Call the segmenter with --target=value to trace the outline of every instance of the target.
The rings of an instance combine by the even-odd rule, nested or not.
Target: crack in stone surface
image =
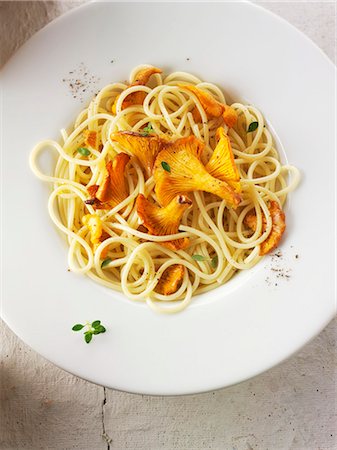
[[[107,399],[106,396],[106,389],[107,388],[103,387],[104,396],[102,404],[102,410],[101,414],[102,424],[102,436],[105,440],[107,444],[107,450],[110,450],[110,445],[112,441],[112,440],[108,434],[106,433],[105,422],[105,407]]]

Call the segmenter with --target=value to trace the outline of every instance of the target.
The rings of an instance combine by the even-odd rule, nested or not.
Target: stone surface
[[[86,382],[59,369],[38,355],[19,340],[5,324],[1,324],[0,347],[0,450],[77,449],[81,450],[136,449],[153,450],[162,449],[289,450],[337,450],[336,383],[336,319],[323,332],[300,352],[281,365],[253,379],[230,388],[194,396],[164,398],[133,395],[103,388]],[[50,20],[81,2],[0,2],[0,28],[1,42],[0,65],[30,36]],[[336,6],[334,2],[265,2],[261,5],[284,17],[308,35],[335,61]]]

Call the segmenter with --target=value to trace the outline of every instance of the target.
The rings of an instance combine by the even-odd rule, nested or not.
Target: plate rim
[[[26,45],[35,39],[39,39],[39,36],[57,23],[62,21],[66,16],[68,17],[72,14],[77,14],[78,10],[92,7],[100,2],[91,1],[74,8],[61,15],[45,26],[36,33],[24,44],[15,52],[5,65],[2,70],[5,69],[12,58],[20,56],[20,52],[24,50]],[[315,334],[304,342],[291,353],[286,356],[277,363],[266,364],[265,368],[258,371],[252,375],[246,376],[234,383],[224,386],[227,387],[241,383],[258,375],[280,364],[299,351],[322,331],[333,318],[335,314],[332,314],[325,322],[318,327]],[[323,55],[325,60],[334,68],[336,75],[336,67],[330,59],[316,43],[312,41],[309,37],[299,30],[293,25],[283,18],[259,5],[249,2],[243,2],[250,6],[257,8],[267,14],[272,16],[285,24],[289,27],[293,28],[297,33],[303,37]],[[223,386],[218,386],[218,387],[207,389],[202,389],[187,393],[180,393],[166,394],[149,392],[143,391],[144,392],[121,389],[114,387],[114,389],[124,392],[141,393],[151,395],[166,395],[170,396],[183,395],[189,395],[195,393],[199,393],[212,391],[223,388]],[[44,358],[63,370],[96,384],[101,385],[89,377],[85,377],[81,374],[76,373],[76,371],[69,371],[49,357],[39,351],[38,353]],[[15,334],[27,345],[35,351],[21,336],[13,323],[12,325],[10,318],[6,318],[6,314],[3,314],[1,301],[1,315],[4,321]],[[105,2],[108,3],[115,3],[125,5],[133,2]],[[206,4],[209,2],[190,2],[193,3],[201,3]],[[146,3],[152,3],[150,2],[143,2]],[[1,269],[1,274],[3,273]]]

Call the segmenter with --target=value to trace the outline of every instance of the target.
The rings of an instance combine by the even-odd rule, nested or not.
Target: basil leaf
[[[97,328],[101,323],[101,321],[99,320],[95,320],[97,321],[92,322],[91,326],[94,328]]]
[[[255,131],[258,127],[258,122],[254,121],[255,122],[251,122],[248,128],[247,133],[250,132],[251,132]]]
[[[84,325],[80,324],[75,324],[72,328],[73,331],[79,331],[83,329]]]
[[[80,146],[77,150],[77,152],[84,156],[89,156],[91,152],[87,148],[81,147]]]
[[[192,259],[194,259],[196,261],[202,261],[206,260],[206,257],[202,256],[204,255],[194,254],[196,255],[192,255]]]
[[[170,173],[171,171],[171,169],[168,163],[164,161],[162,161],[161,164],[162,168],[166,171]]]
[[[218,263],[218,257],[217,255],[213,257],[211,261],[211,267],[215,269],[216,267],[217,269]]]
[[[106,267],[112,260],[111,258],[107,258],[102,262],[101,267],[102,268]]]
[[[86,332],[84,336],[84,338],[86,343],[90,343],[90,342],[92,339],[92,333],[90,332]]]

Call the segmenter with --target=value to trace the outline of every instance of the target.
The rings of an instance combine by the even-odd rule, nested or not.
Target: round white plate
[[[188,394],[224,387],[256,375],[278,363],[296,351],[321,330],[334,315],[333,281],[334,271],[333,244],[334,198],[334,126],[336,122],[334,106],[334,66],[312,42],[283,20],[250,3],[94,3],[83,6],[53,22],[25,44],[5,67],[2,74],[3,143],[3,275],[2,316],[14,332],[41,355],[68,371],[96,383],[126,391],[151,394]],[[78,276],[67,271],[67,245],[52,225],[46,209],[49,187],[34,177],[28,166],[29,153],[36,142],[47,137],[59,139],[59,128],[69,125],[95,91],[112,81],[125,80],[135,65],[148,62],[167,71],[184,70],[217,84],[234,100],[246,100],[260,108],[275,130],[287,159],[301,170],[303,178],[300,186],[290,197],[287,208],[287,231],[281,247],[282,257],[267,257],[253,269],[234,277],[228,284],[195,299],[188,309],[177,315],[158,315],[143,304],[135,304],[122,296],[99,286],[86,277]],[[72,324],[100,319],[107,329],[106,333],[95,337],[89,346],[84,343],[82,334],[71,332]],[[84,86],[69,87],[78,77],[84,82]]]

